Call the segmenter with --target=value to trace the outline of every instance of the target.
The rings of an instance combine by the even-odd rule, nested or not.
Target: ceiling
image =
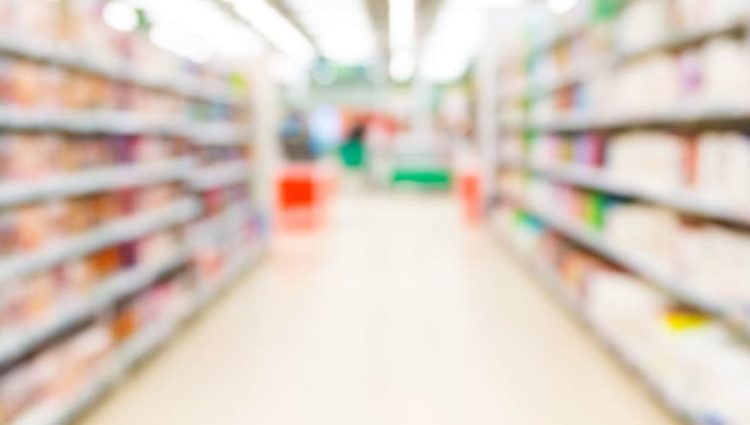
[[[388,45],[389,23],[389,0],[363,0],[375,33],[376,43],[376,59],[387,61],[390,55]],[[437,13],[444,0],[416,0],[416,22],[417,40],[422,39],[430,29]],[[284,16],[320,51],[322,50],[308,27],[301,21],[299,17],[289,5],[288,0],[268,0],[268,3],[277,9]],[[353,0],[338,0],[342,2],[348,2]],[[314,4],[315,0],[307,0]]]
[[[476,55],[490,25],[489,11],[499,9],[516,11],[539,0],[110,0],[107,6],[112,25],[126,31],[133,25],[136,8],[146,10],[155,23],[149,34],[155,44],[197,61],[208,60],[213,57],[250,57],[263,49],[260,37],[279,52],[293,68],[306,72],[316,57],[323,57],[338,65],[363,65],[389,75],[393,81],[406,82],[417,76],[432,81],[450,81],[462,76]]]

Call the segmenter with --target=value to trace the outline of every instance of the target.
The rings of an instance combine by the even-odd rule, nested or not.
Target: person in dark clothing
[[[310,144],[310,137],[306,121],[301,113],[296,112],[290,114],[284,121],[281,130],[281,138],[284,154],[287,159],[294,162],[301,161],[309,161],[315,159]]]
[[[365,145],[366,125],[362,123],[359,123],[353,127],[344,143],[342,144],[340,152],[342,161],[347,168],[358,169],[363,168],[366,164],[366,149]]]

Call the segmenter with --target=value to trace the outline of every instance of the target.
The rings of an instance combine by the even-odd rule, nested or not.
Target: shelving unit
[[[247,179],[247,164],[241,161],[231,163],[227,163],[206,167],[192,176],[190,181],[193,188],[197,190],[202,191],[233,184],[240,183]]]
[[[136,338],[126,343],[103,369],[99,376],[95,379],[70,403],[53,407],[38,415],[29,415],[15,422],[14,425],[36,425],[41,423],[52,425],[64,425],[71,424],[126,378],[128,372],[167,343],[177,334],[180,328],[188,324],[190,320],[205,310],[211,301],[215,300],[224,292],[240,281],[241,276],[261,259],[261,248],[253,251],[236,254],[227,272],[208,285],[213,288],[201,294],[193,304],[174,320],[158,324],[144,331]]]
[[[61,262],[82,256],[109,246],[154,232],[160,229],[185,222],[195,215],[197,208],[194,202],[186,199],[159,211],[145,213],[138,216],[109,223],[84,235],[55,243],[37,252],[10,257],[0,261],[0,281],[5,282],[23,277],[29,274],[47,269]]]
[[[189,177],[192,166],[192,160],[189,156],[156,164],[110,166],[77,173],[69,173],[41,178],[30,182],[13,181],[0,183],[0,207],[5,208],[17,205],[45,200],[79,196],[118,189],[149,186],[161,183],[184,180]]]
[[[737,3],[708,1],[687,3],[680,0],[621,0],[619,9],[609,16],[594,16],[596,0],[578,2],[581,9],[591,5],[591,19],[572,26],[540,47],[529,41],[523,54],[516,52],[519,40],[498,60],[496,77],[487,87],[495,87],[497,143],[493,148],[495,177],[490,216],[504,219],[502,240],[510,240],[511,251],[607,345],[679,417],[692,424],[740,424],[750,420],[749,404],[740,402],[742,387],[725,389],[724,398],[708,401],[666,391],[666,381],[693,372],[681,369],[655,376],[628,354],[631,347],[618,345],[587,312],[590,303],[607,312],[607,301],[589,299],[589,294],[607,273],[617,273],[668,299],[677,310],[686,310],[697,317],[694,325],[670,332],[700,335],[709,324],[736,337],[736,341],[704,342],[717,357],[700,359],[703,384],[719,377],[710,366],[731,352],[750,360],[750,299],[738,290],[750,279],[738,265],[750,242],[750,202],[738,194],[742,180],[725,180],[750,166],[737,165],[745,156],[750,162],[750,147],[745,154],[740,142],[750,127],[750,104],[728,96],[725,104],[719,88],[709,83],[722,73],[739,74],[740,61],[719,63],[713,55],[747,51],[750,22],[750,10],[725,12],[722,19],[707,21],[708,10]],[[627,15],[637,7],[640,13],[665,22],[652,28],[671,27],[671,33],[631,49],[633,34],[651,30],[628,28]],[[625,75],[630,78],[628,87],[637,92],[633,80],[647,85],[643,93],[625,98],[617,90]],[[661,93],[655,75],[668,78],[667,70],[678,72],[669,82],[678,81]],[[729,257],[716,264],[720,254],[738,257],[735,264]],[[665,310],[659,314],[664,323],[673,312]],[[702,385],[685,377],[682,386]],[[656,319],[643,317],[633,327]],[[663,244],[652,250],[645,241]],[[741,368],[734,373],[743,376],[749,371]],[[523,239],[523,245],[513,242],[514,237]],[[689,25],[691,19],[706,21]],[[671,96],[661,103],[658,96]],[[659,60],[658,72],[651,68]],[[600,290],[612,290],[612,283]],[[723,145],[733,143],[734,151]]]
[[[627,348],[619,346],[605,331],[599,328],[594,320],[590,318],[582,306],[573,295],[567,292],[553,268],[523,251],[512,239],[497,230],[493,229],[497,239],[507,251],[511,253],[540,283],[543,288],[571,314],[573,318],[584,326],[602,346],[623,364],[627,370],[633,374],[650,394],[659,402],[668,408],[669,412],[687,424],[702,424],[703,422],[671,396],[667,391],[652,380],[644,369],[632,355],[628,353]]]
[[[180,328],[253,267],[262,256],[265,244],[265,223],[250,188],[253,172],[254,119],[250,110],[250,92],[216,71],[167,56],[175,71],[158,76],[140,65],[153,57],[150,49],[141,56],[142,40],[136,35],[110,34],[111,29],[97,23],[102,6],[90,1],[81,2],[87,29],[96,28],[111,43],[109,55],[77,46],[74,41],[60,42],[46,32],[4,27],[0,33],[0,57],[3,61],[4,94],[0,104],[0,260],[0,388],[14,391],[0,391],[0,423],[14,425],[64,425],[72,422],[121,381],[133,367],[169,340]],[[59,376],[35,377],[41,362],[59,370]],[[39,2],[23,7],[58,8],[58,3]],[[17,388],[18,382],[32,382],[40,388]],[[61,14],[53,19],[76,19],[70,15]],[[67,0],[67,7],[79,0]]]
[[[65,112],[25,111],[14,108],[0,108],[0,128],[11,130],[36,132],[49,131],[82,135],[140,135],[147,134],[195,139],[201,143],[232,144],[242,139],[243,135],[248,134],[250,129],[245,125],[226,123],[196,123],[183,119],[177,119],[166,122],[158,122],[140,117],[128,112],[107,111],[85,112]]]
[[[502,128],[513,130],[527,130],[560,133],[579,133],[589,131],[597,131],[610,132],[631,129],[656,128],[714,128],[719,129],[724,128],[747,129],[750,116],[750,110],[737,108],[693,108],[687,107],[666,112],[647,114],[640,116],[627,116],[610,118],[593,116],[589,114],[572,114],[551,120],[530,120],[524,121],[514,120],[500,123]]]
[[[646,259],[613,247],[594,234],[578,225],[567,223],[565,219],[562,219],[522,202],[514,201],[514,206],[536,217],[571,241],[643,278],[684,304],[703,312],[720,318],[740,328],[750,336],[750,322],[743,318],[744,313],[739,309],[735,313],[730,306],[723,306],[704,299],[683,289],[679,283],[679,279],[662,270],[656,265],[651,263]]]
[[[45,324],[30,332],[21,340],[0,346],[0,365],[9,365],[21,359],[38,347],[91,319],[98,313],[106,310],[121,300],[138,293],[152,284],[160,276],[188,263],[190,259],[189,252],[178,252],[160,264],[137,267],[117,274],[100,283],[100,287],[92,296],[90,302],[78,304],[52,316]]]
[[[604,172],[588,169],[579,169],[579,167],[563,166],[549,167],[527,164],[522,161],[510,161],[498,165],[499,166],[533,174],[549,180],[628,198],[637,199],[642,201],[675,209],[688,214],[750,228],[750,211],[733,210],[710,200],[706,200],[693,193],[686,191],[680,192],[661,189],[655,189],[632,187],[609,177]]]
[[[681,49],[691,45],[698,44],[721,36],[747,32],[750,21],[747,16],[739,16],[724,22],[718,23],[705,28],[695,29],[688,29],[675,34],[669,38],[653,45],[635,49],[615,51],[606,57],[599,60],[597,66],[574,69],[553,80],[540,83],[531,95],[535,98],[545,97],[570,86],[583,83],[603,74],[610,73],[627,64],[645,56],[658,52]],[[553,42],[538,48],[537,54],[543,53],[571,39],[585,30],[581,27],[577,27],[573,30],[565,32]],[[511,88],[519,86],[511,83]],[[512,89],[509,93],[513,93]]]
[[[189,77],[181,76],[177,79],[164,79],[150,77],[132,66],[128,61],[106,62],[90,54],[75,47],[59,43],[9,34],[0,34],[0,53],[5,55],[16,56],[61,67],[68,68],[99,76],[107,79],[131,84],[154,90],[170,92],[183,97],[211,102],[232,104],[236,102],[236,97],[224,90],[208,89],[199,81]]]

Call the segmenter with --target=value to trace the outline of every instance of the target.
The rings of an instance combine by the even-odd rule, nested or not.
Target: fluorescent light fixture
[[[103,12],[103,18],[106,24],[115,29],[122,32],[129,32],[133,31],[138,27],[139,19],[136,10],[131,6],[120,1],[111,1],[105,5]]]
[[[456,80],[464,75],[479,50],[483,39],[485,39],[491,15],[495,21],[500,14],[487,12],[499,12],[512,22],[519,20],[517,15],[523,6],[532,6],[535,2],[531,0],[444,0],[443,5],[438,13],[434,24],[425,40],[419,60],[419,72],[421,77],[430,82],[448,82]],[[552,1],[572,1],[570,0],[547,0]]]
[[[472,0],[475,7],[486,9],[514,9],[528,4],[528,0]],[[466,3],[472,3],[470,0]]]
[[[155,45],[161,48],[175,53],[196,62],[201,63],[205,62],[210,59],[211,55],[210,48],[195,38],[184,32],[165,26],[161,26],[157,24],[151,30],[149,34],[150,41]]]
[[[219,8],[213,1],[203,0],[118,0],[110,4],[121,3],[132,10],[139,8],[145,10],[154,25],[150,34],[151,41],[159,47],[198,62],[204,62],[212,58],[250,58],[258,56],[263,50],[262,41],[248,28]]]
[[[438,14],[433,29],[427,38],[420,60],[420,75],[428,81],[437,82],[448,82],[460,78],[465,73],[478,50],[485,33],[487,22],[484,15],[484,9],[467,4],[460,0],[448,0]]]
[[[295,84],[300,84],[305,82],[307,77],[307,68],[292,60],[286,55],[280,53],[274,52],[270,60],[271,74],[274,80],[282,84],[290,85]]]
[[[402,54],[396,54],[392,56],[389,66],[389,73],[392,79],[398,82],[404,82],[409,80],[414,75],[416,66],[415,62],[415,58],[413,54]]]
[[[415,19],[416,5],[415,0],[389,0],[389,38],[391,50],[414,50],[415,42]]]
[[[568,12],[572,10],[577,4],[577,0],[547,0],[547,6],[550,11],[557,14],[563,14]]]
[[[300,23],[312,37],[319,48],[322,56],[334,62],[353,65],[369,62],[374,57],[376,34],[367,10],[366,0],[283,0]]]
[[[391,56],[391,62],[389,68],[391,78],[397,81],[405,81],[411,78],[414,73],[416,9],[416,5],[415,0],[389,0],[389,41]]]
[[[303,34],[298,31],[284,16],[264,0],[233,0],[232,3],[236,12],[245,19],[260,33],[281,51],[301,63],[309,63],[315,57],[315,49]]]

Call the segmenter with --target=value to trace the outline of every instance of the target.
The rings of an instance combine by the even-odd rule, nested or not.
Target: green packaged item
[[[608,196],[596,193],[586,195],[584,203],[584,217],[588,228],[596,232],[600,232],[604,229],[606,217],[606,212],[608,204]]]

